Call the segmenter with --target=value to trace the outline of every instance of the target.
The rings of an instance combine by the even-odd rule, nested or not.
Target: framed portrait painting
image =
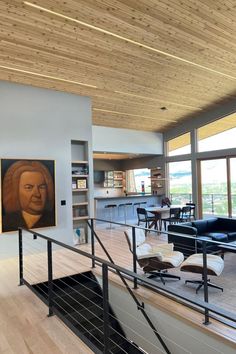
[[[55,200],[55,160],[41,160],[19,159],[1,159],[1,210],[2,232],[15,231],[20,227],[31,229],[56,226]]]

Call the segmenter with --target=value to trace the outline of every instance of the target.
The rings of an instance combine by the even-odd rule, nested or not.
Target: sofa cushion
[[[209,218],[211,219],[207,219],[207,231],[210,232],[218,231],[219,229],[219,227],[218,218]]]
[[[236,231],[234,232],[227,232],[228,236],[228,240],[231,241],[236,239]]]
[[[179,224],[175,225],[175,224],[168,225],[168,231],[177,232],[175,233],[185,234],[193,236],[196,236],[197,234],[197,229],[191,226],[185,226],[188,224],[186,223],[184,224]],[[191,225],[191,223],[187,223],[189,224]]]
[[[185,223],[180,223],[180,225],[186,226],[190,226],[191,227],[192,226],[192,222],[183,222]]]
[[[236,233],[236,219],[228,218],[218,218],[218,230],[226,230],[234,232],[235,231]]]
[[[228,237],[227,233],[213,232],[209,232],[205,233],[205,235],[212,238],[212,240],[220,242],[228,242]]]
[[[206,233],[207,231],[207,220],[198,220],[193,222],[192,223],[193,227],[195,227],[197,229],[198,233],[198,234],[202,235]]]

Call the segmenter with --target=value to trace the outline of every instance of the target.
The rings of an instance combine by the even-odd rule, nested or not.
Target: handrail
[[[86,252],[46,236],[26,228],[20,227],[19,231],[23,230],[41,238],[48,240],[62,247],[84,256],[99,263],[103,263],[107,265],[111,269],[117,270],[131,278],[136,278],[139,282],[146,283],[150,288],[151,286],[153,292],[160,293],[167,293],[188,302],[201,308],[205,309],[205,308],[214,313],[221,316],[225,317],[226,319],[234,321],[236,324],[236,315],[215,305],[212,305],[201,300],[191,299],[185,296],[176,290],[174,291],[167,289],[163,286],[159,285],[155,282],[151,280],[129,270],[107,261],[97,256],[92,255]],[[185,236],[189,238],[193,238],[195,237]],[[128,226],[129,225],[121,224],[124,226]],[[94,218],[93,218],[93,220],[99,220]],[[218,241],[213,241],[216,243]],[[223,242],[220,243],[223,244]]]
[[[119,270],[116,270],[116,271],[120,278],[123,283],[128,291],[130,295],[136,304],[138,308],[139,309],[151,328],[158,339],[162,345],[165,350],[167,354],[171,354],[168,348],[160,335],[157,331],[155,327],[144,309],[144,305],[140,303],[136,296],[135,296],[133,292],[124,278],[121,274]],[[116,265],[115,264],[112,258],[101,241],[94,229],[93,229],[89,223],[89,221],[87,221],[87,223],[91,230],[94,234],[97,240],[108,258],[110,262],[114,265]]]
[[[24,284],[27,284],[23,277],[23,271],[22,248],[22,232],[23,230],[32,234],[35,238],[39,237],[45,240],[53,243],[71,251],[91,259],[93,263],[97,262],[98,263],[107,265],[111,270],[124,274],[127,278],[136,279],[136,280],[152,289],[155,292],[161,294],[166,294],[173,298],[182,300],[186,302],[204,310],[206,315],[210,312],[214,314],[218,315],[236,323],[236,315],[215,305],[210,304],[204,301],[187,297],[178,291],[173,291],[168,289],[161,285],[157,285],[157,283],[133,272],[101,258],[83,251],[59,241],[31,230],[24,228],[19,228],[19,263],[20,285]],[[142,227],[114,222],[113,223],[128,227],[132,227],[139,228],[145,230],[149,230]],[[177,234],[182,237],[194,239],[196,237],[175,233],[172,234]],[[92,223],[95,221],[103,221],[107,222],[107,220],[92,218],[90,218]],[[220,244],[225,244],[222,242],[214,241],[210,241],[211,243]],[[164,233],[169,234],[173,232],[168,231]],[[215,318],[217,321],[223,321],[218,318]],[[209,243],[209,241],[201,241],[204,243]]]
[[[109,268],[120,271],[121,273],[125,274],[130,278],[136,278],[140,282],[144,283],[151,287],[153,292],[160,293],[167,293],[188,302],[201,308],[205,309],[205,308],[212,312],[236,323],[236,316],[230,312],[221,308],[216,305],[212,305],[201,300],[195,299],[191,299],[185,296],[181,293],[176,290],[174,291],[167,289],[163,286],[159,285],[155,282],[138,274],[103,259],[99,257],[78,249],[72,246],[68,245],[56,240],[26,228],[20,227],[19,231],[23,230],[41,238],[48,240],[62,247],[72,251],[88,258],[95,261],[95,262],[102,263],[106,264]],[[194,237],[183,235],[182,237],[190,238],[194,238]],[[131,225],[121,224],[124,226],[135,226]],[[93,218],[93,220],[98,220],[100,219]],[[216,240],[214,243],[218,243]],[[220,243],[223,244],[223,242]]]
[[[146,278],[142,279],[142,283],[146,283],[149,288],[151,284],[152,290],[158,293],[162,293],[168,294],[176,298],[176,297],[193,305],[200,307],[204,310],[205,315],[205,319],[204,324],[209,324],[209,311],[215,314],[223,317],[236,323],[236,315],[215,305],[208,304],[208,295],[206,292],[207,288],[205,283],[205,292],[204,297],[205,301],[199,300],[193,300],[185,296],[177,290],[173,291],[162,286],[157,284],[151,280]],[[210,243],[222,245],[227,243],[212,240],[208,241],[202,240],[200,238],[198,239],[203,245],[203,257],[203,261],[206,268],[207,262],[206,255],[206,251],[205,244]],[[197,237],[193,236],[179,233],[170,231],[161,231],[161,233],[172,235],[180,236],[187,239],[193,239],[195,242]],[[135,225],[129,224],[120,223],[120,222],[111,221],[112,224],[116,224],[122,226],[133,228],[141,229],[145,231],[150,231],[150,229]],[[98,221],[107,222],[107,220],[95,218],[93,218],[92,221]],[[133,278],[140,281],[140,278],[134,270],[135,277],[132,275]],[[154,232],[159,233],[159,230],[151,230]],[[129,273],[122,271],[127,275]],[[135,253],[133,249],[134,255],[135,257]],[[236,246],[232,247],[236,248]]]

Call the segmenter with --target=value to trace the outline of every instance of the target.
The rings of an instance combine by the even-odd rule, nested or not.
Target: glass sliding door
[[[169,188],[170,197],[173,205],[182,205],[188,202],[192,202],[192,178],[191,165],[191,161],[183,161],[179,162],[172,162],[168,163]]]
[[[235,218],[236,216],[236,158],[230,158],[230,182],[231,200],[231,205],[232,211],[231,213],[233,218]]]
[[[201,194],[200,198],[201,212],[203,219],[213,215],[218,216],[223,216],[227,217],[229,214],[228,201],[227,168],[227,162],[225,158],[221,159],[201,160],[200,163],[201,178],[200,185]]]

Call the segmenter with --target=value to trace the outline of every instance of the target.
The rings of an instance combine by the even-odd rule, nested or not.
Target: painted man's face
[[[22,173],[19,183],[19,198],[21,209],[30,214],[37,215],[42,214],[46,202],[47,196],[47,186],[44,177],[40,172],[27,171]]]

